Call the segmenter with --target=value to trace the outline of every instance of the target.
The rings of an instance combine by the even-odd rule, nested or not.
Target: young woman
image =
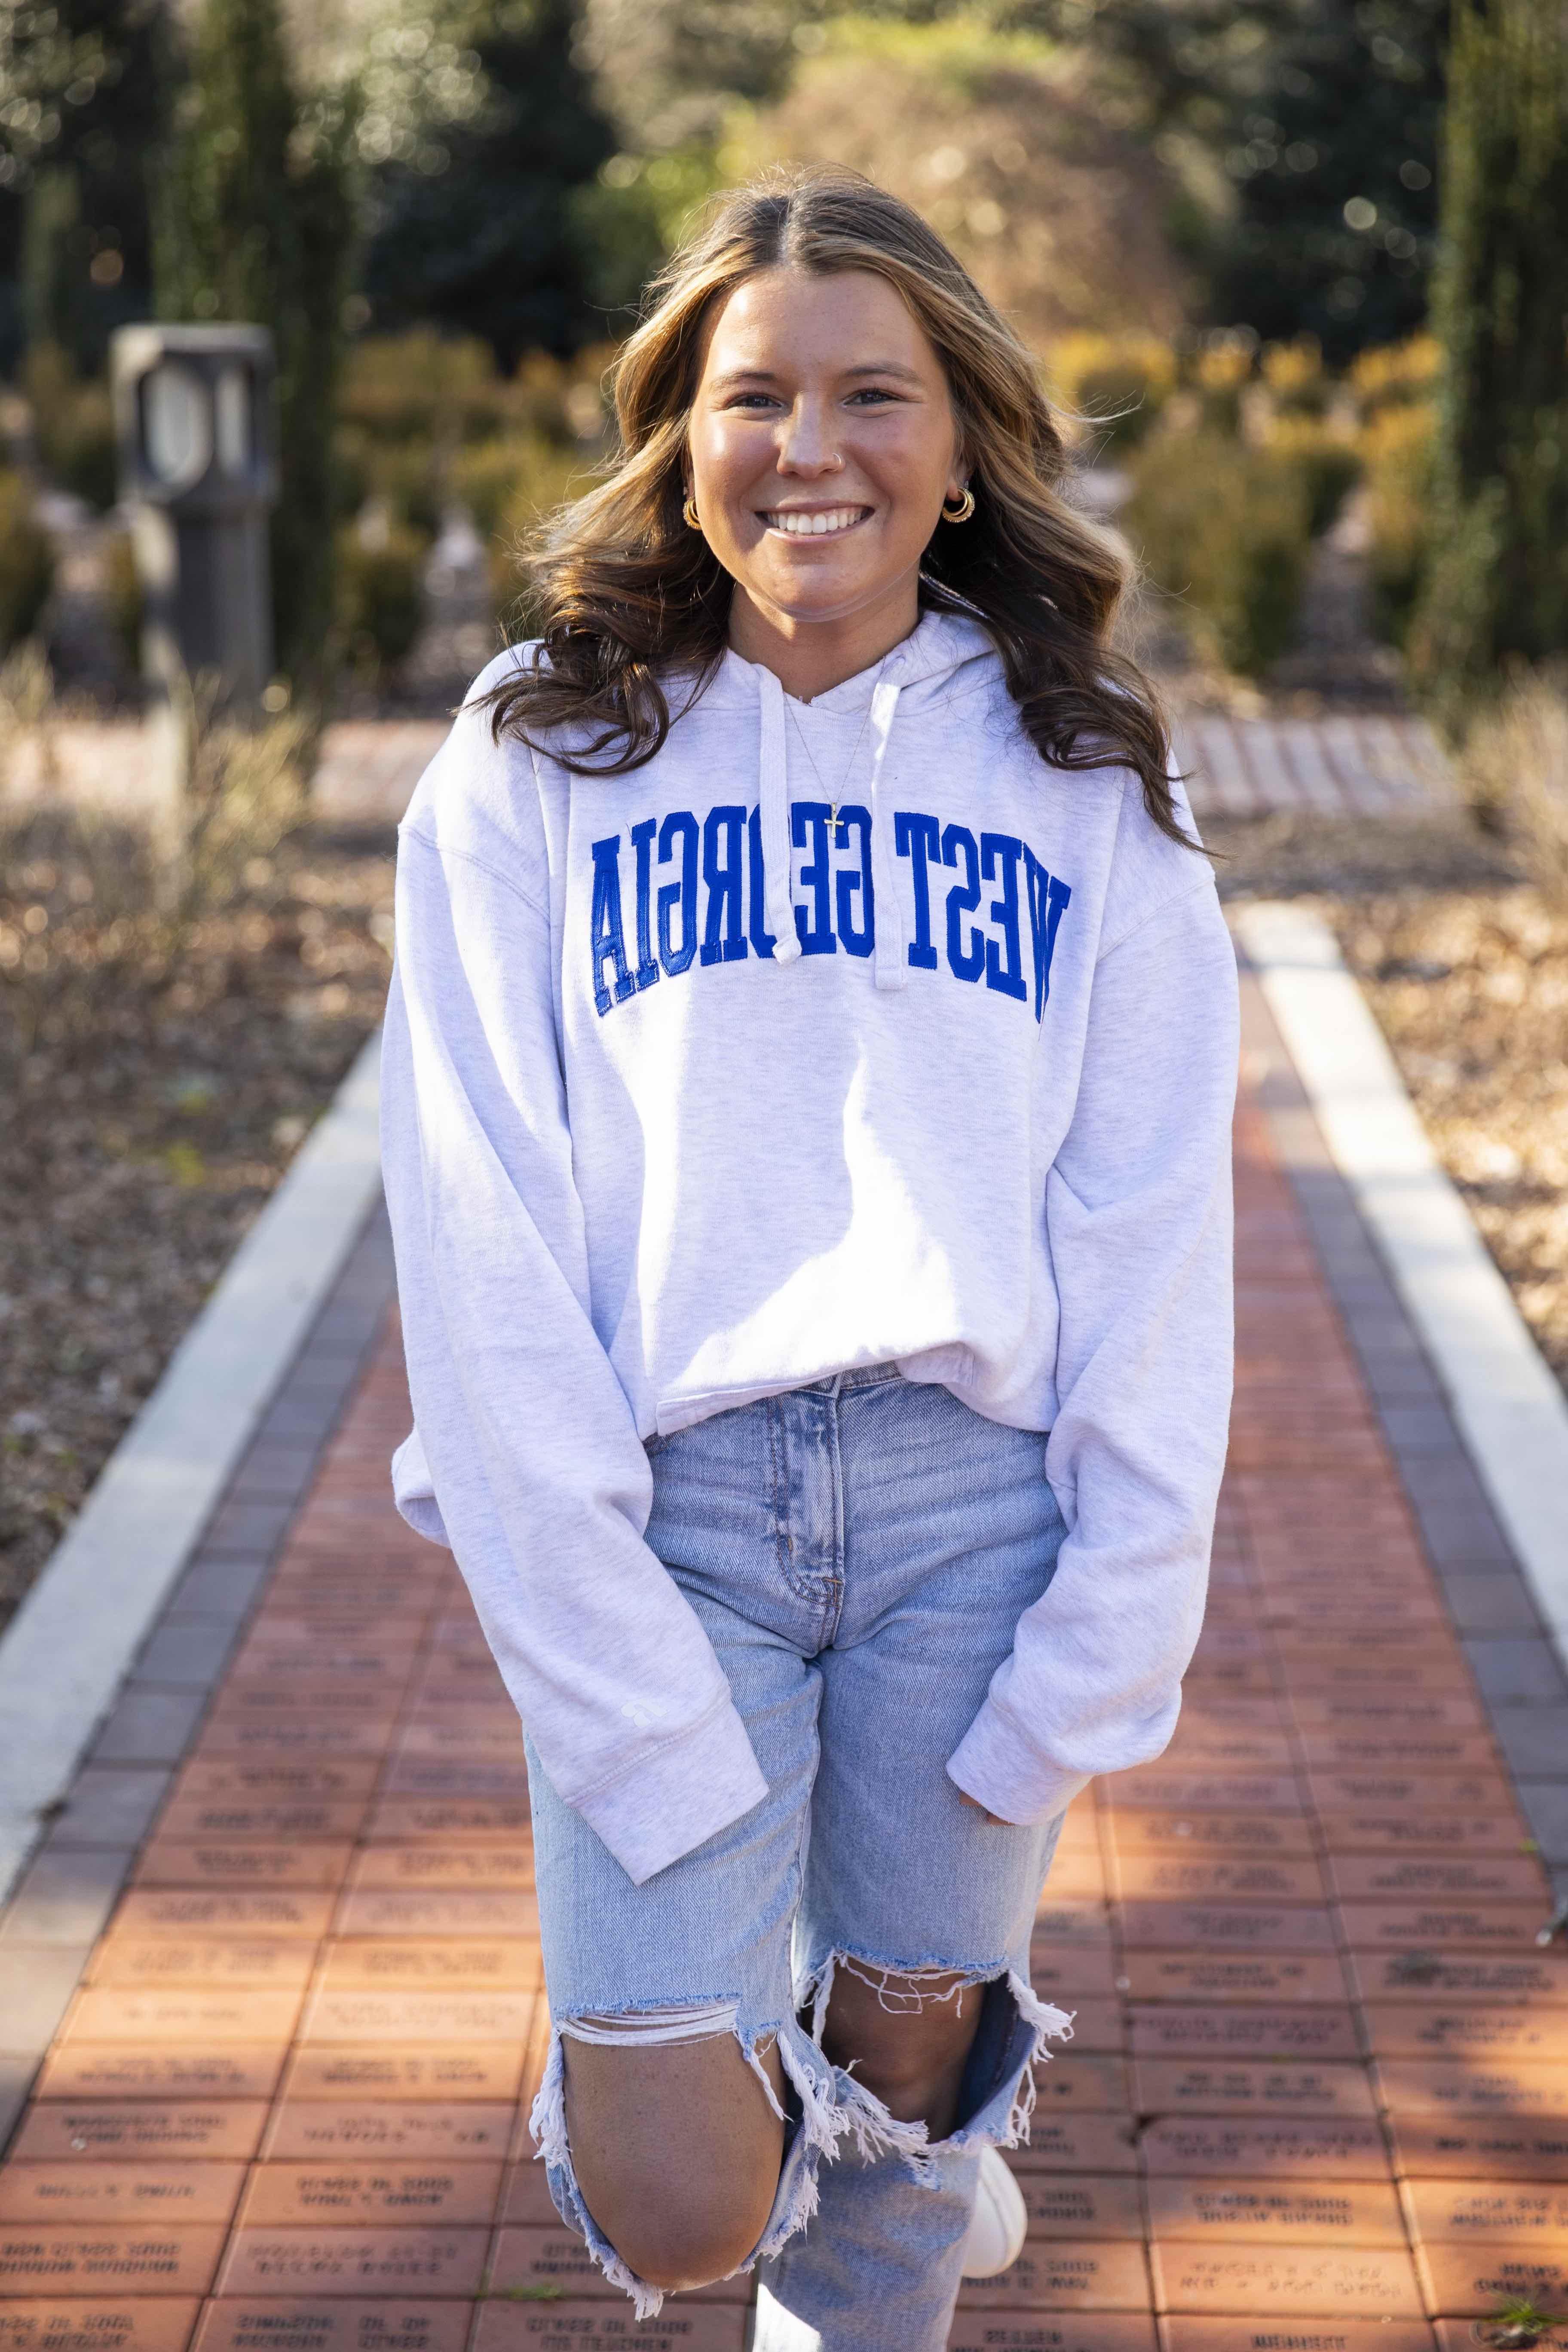
[[[761,2263],[757,2352],[941,2352],[961,2278],[1007,2259],[975,2244],[976,2197],[1007,2198],[998,2148],[1025,2136],[1041,2046],[1070,2021],[1029,1990],[1030,1927],[1066,1805],[1092,1775],[1147,1761],[1169,1740],[1201,1612],[1231,1385],[1228,1134],[1237,1057],[1236,979],[1227,936],[1149,688],[1110,646],[1125,559],[1063,499],[1067,457],[1028,353],[925,224],[868,183],[835,173],[742,189],[669,267],[615,375],[622,449],[608,479],[557,519],[536,568],[541,641],[503,654],[479,680],[400,828],[396,960],[384,1038],[384,1151],[416,1427],[393,1464],[399,1509],[456,1556],[526,1731],[552,2054],[531,2118],[555,2204],[637,2306]]]

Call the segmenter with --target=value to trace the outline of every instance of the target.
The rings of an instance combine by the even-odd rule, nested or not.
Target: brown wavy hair
[[[898,291],[938,352],[946,373],[976,511],[967,525],[937,529],[921,562],[921,606],[979,618],[994,640],[1024,727],[1047,763],[1068,770],[1122,764],[1139,777],[1147,811],[1161,831],[1189,846],[1168,783],[1169,729],[1151,684],[1111,639],[1133,570],[1122,543],[1065,500],[1070,460],[1031,354],[934,231],[910,207],[855,172],[812,170],[776,174],[723,194],[648,289],[643,319],[618,355],[612,375],[620,446],[601,484],[553,514],[523,560],[541,646],[532,662],[492,692],[492,727],[545,750],[576,774],[615,776],[638,768],[659,752],[673,723],[666,681],[686,680],[685,710],[710,679],[725,646],[732,584],[701,536],[682,522],[688,421],[700,378],[707,323],[748,277],[784,265],[820,275],[853,268],[876,273]]]

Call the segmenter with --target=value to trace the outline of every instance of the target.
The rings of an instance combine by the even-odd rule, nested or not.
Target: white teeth
[[[862,509],[857,507],[810,513],[788,510],[773,513],[768,518],[770,526],[789,535],[822,535],[845,530],[860,519]]]

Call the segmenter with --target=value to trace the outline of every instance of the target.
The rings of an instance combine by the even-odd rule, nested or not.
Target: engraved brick
[[[1323,1837],[1332,1855],[1426,1856],[1455,1860],[1475,1856],[1530,1859],[1524,1846],[1524,1828],[1517,1815],[1469,1811],[1385,1810],[1371,1806],[1321,1815]]]
[[[289,1717],[274,1720],[214,1716],[205,1723],[195,1753],[202,1757],[380,1759],[391,1740],[395,1724],[395,1712],[390,1711],[368,1719],[338,1720],[330,1717],[307,1719]]]
[[[1526,1902],[1441,1903],[1417,1902],[1383,1904],[1347,1902],[1339,1906],[1342,1934],[1351,1951],[1378,1952],[1415,1948],[1445,1951],[1517,1953],[1533,1950],[1542,1916],[1542,1899]],[[1560,1998],[1568,2002],[1568,1960],[1566,1957],[1555,1970]]]
[[[430,1991],[319,1990],[310,1997],[301,2038],[316,2042],[521,2042],[526,2039],[536,1995],[523,1991]]]
[[[1387,2180],[1388,2162],[1381,2132],[1373,2120],[1164,2117],[1147,2126],[1139,2145],[1149,2175],[1221,2176],[1260,2179]]]
[[[265,2100],[203,2100],[182,2102],[142,2100],[81,2101],[46,2099],[32,2105],[11,2150],[12,2160],[181,2159],[247,2159],[257,2152],[268,2110]]]
[[[290,2099],[333,2101],[375,2099],[427,2101],[473,2100],[488,2104],[517,2098],[524,2063],[524,2045],[517,2042],[388,2051],[323,2046],[301,2049],[291,2060],[285,2090]]]
[[[315,2162],[267,2162],[255,2168],[239,2218],[240,2226],[285,2226],[330,2223],[349,2225],[426,2223],[477,2226],[493,2220],[500,2191],[502,2161],[499,2153],[488,2160],[445,2161],[434,2158],[353,2159],[341,2157]]]
[[[176,2042],[189,2048],[225,2042],[263,2042],[287,2040],[300,2007],[298,1993],[241,1988],[230,1990],[195,1988],[186,1990],[108,1987],[81,1992],[68,2019],[62,2041],[135,2042]]]
[[[510,2104],[476,2102],[398,2104],[390,2102],[324,2103],[289,2098],[279,2111],[268,2134],[265,2154],[268,2161],[447,2161],[505,2157],[512,2134],[515,2112]]]
[[[1316,2116],[1372,2120],[1373,2111],[1370,2084],[1362,2067],[1346,2064],[1301,2064],[1235,2062],[1212,2063],[1140,2058],[1133,2066],[1135,2101],[1140,2113],[1152,2116]]]
[[[1521,2004],[1568,2011],[1568,1956],[1559,1957],[1557,1951],[1490,1957],[1415,1944],[1400,1950],[1352,1951],[1348,1963],[1356,1995],[1364,2003],[1472,2001],[1478,2006]]]
[[[241,2162],[209,2161],[155,2165],[136,2162],[12,2161],[0,2168],[0,2224],[51,2227],[57,2223],[102,2224],[111,2229],[180,2227],[185,2224],[227,2221],[237,2206],[247,2167]]]
[[[268,1842],[275,1840],[340,1841],[355,1836],[369,1805],[364,1798],[256,1800],[235,1796],[195,1794],[173,1800],[159,1820],[160,1839],[170,1842]]]
[[[1224,1773],[1169,1769],[1163,1760],[1157,1766],[1118,1774],[1108,1786],[1113,1822],[1120,1825],[1125,1812],[1143,1808],[1182,1812],[1214,1811],[1229,1814],[1257,1811],[1303,1819],[1297,1782],[1292,1773]]]
[[[1163,2323],[1166,2352],[1433,2352],[1433,2335],[1425,2321],[1386,2322],[1349,2319],[1303,2320],[1282,2328],[1278,2320],[1224,2319],[1172,2315]]]
[[[695,2302],[683,2294],[667,2302],[657,2318],[637,2322],[630,2305],[623,2296],[618,2307],[604,2301],[570,2298],[542,2304],[486,2301],[479,2305],[473,2352],[742,2352],[748,2315],[741,2305]]]
[[[352,1874],[354,1891],[374,1889],[533,1889],[534,1862],[531,1843],[509,1842],[477,1848],[375,1844],[359,1853]]]
[[[1501,2301],[1526,2300],[1554,2315],[1568,2304],[1568,2244],[1559,2242],[1555,2247],[1502,2242],[1458,2244],[1419,2242],[1415,2256],[1430,2309],[1435,2315],[1492,2315]]]
[[[1436,1731],[1424,1737],[1413,1731],[1332,1730],[1323,1726],[1310,1727],[1310,1746],[1322,1769],[1363,1773],[1402,1773],[1420,1778],[1430,1774],[1433,1781],[1450,1776],[1475,1781],[1496,1772],[1494,1750],[1489,1737],[1479,1732]],[[1506,1785],[1494,1780],[1493,1786],[1501,1791],[1492,1801],[1505,1807],[1509,1801]],[[1435,1786],[1426,1798],[1427,1804],[1438,1801]]]
[[[1212,2238],[1229,2242],[1255,2237],[1269,2245],[1319,2243],[1344,2246],[1405,2246],[1405,2232],[1395,2190],[1390,2181],[1301,2179],[1289,2183],[1237,2178],[1231,2179],[1152,2179],[1148,2184],[1151,2234],[1156,2240]]]
[[[514,1842],[531,1833],[531,1815],[525,1798],[476,1797],[469,1799],[399,1796],[384,1799],[377,1806],[366,1833],[370,1843],[438,1840],[467,1843],[489,1838]]]
[[[1194,1947],[1206,1952],[1325,1952],[1334,1947],[1332,1922],[1322,1907],[1139,1901],[1121,1906],[1121,1940],[1125,1949],[1173,1950]]]
[[[1027,2243],[1018,2260],[1005,2272],[994,2277],[964,2283],[959,2296],[959,2310],[1037,2311],[1056,2316],[1079,2311],[1147,2311],[1151,2300],[1142,2243],[1130,2241],[1055,2244],[1047,2242]]]
[[[1472,2121],[1542,2119],[1560,2123],[1568,2118],[1568,2066],[1510,2061],[1412,2061],[1386,2058],[1378,2061],[1375,2071],[1381,2104],[1397,2119],[1428,2116],[1458,2126]]]
[[[1521,2243],[1568,2252],[1568,2187],[1539,2182],[1527,2185],[1480,2179],[1406,2179],[1403,2188],[1415,2237],[1434,2243]]]
[[[1131,2175],[1059,2175],[1015,2162],[1014,2168],[1027,2208],[1029,2240],[1131,2240],[1142,2235],[1142,2220],[1137,2179]]]
[[[1118,1802],[1111,1814],[1113,1847],[1119,1854],[1155,1853],[1189,1860],[1200,1858],[1292,1860],[1313,1853],[1312,1833],[1309,1823],[1301,1814],[1237,1811],[1131,1811]]]
[[[537,1947],[539,1934],[537,1904],[531,1889],[466,1889],[453,1888],[375,1889],[360,1885],[342,1896],[335,1931],[338,1936],[403,1939],[416,1937],[522,1938]]]
[[[1468,2317],[1459,2319],[1438,2319],[1434,2323],[1438,2352],[1477,2352],[1477,2347],[1486,2345],[1485,2321]],[[1568,2335],[1560,2325],[1536,2338],[1531,2352],[1568,2352]]]
[[[143,1851],[135,1875],[140,1888],[331,1888],[342,1882],[353,1849],[346,1843],[266,1844],[199,1844],[155,1840]]]
[[[1305,2315],[1320,2321],[1340,2314],[1358,2321],[1419,2320],[1422,2306],[1409,2254],[1395,2247],[1266,2246],[1234,2242],[1229,2245],[1161,2239],[1151,2249],[1158,2310],[1260,2318]]]
[[[1555,2119],[1521,2119],[1509,2123],[1479,2121],[1467,2126],[1434,2118],[1393,2119],[1396,2171],[1409,2178],[1474,2177],[1500,2180],[1568,2182],[1568,2116]]]
[[[383,1939],[335,1944],[328,1950],[321,1983],[329,1993],[349,1989],[392,1989],[439,1992],[471,1990],[538,1991],[543,1981],[539,1941],[521,1937],[466,1939],[450,1937],[442,1939],[396,1941]]]
[[[1076,1996],[1089,1995],[1104,1999],[1112,1997],[1118,1989],[1118,1967],[1109,1940],[1102,1946],[1037,1939],[1030,1947],[1030,1981],[1033,1989],[1042,1999],[1070,2008]]]
[[[1518,1812],[1511,1788],[1489,1752],[1480,1769],[1438,1771],[1388,1766],[1329,1766],[1315,1759],[1307,1776],[1313,1801],[1321,1815],[1331,1818],[1361,1813],[1389,1815],[1401,1811],[1411,1818],[1461,1822],[1468,1818],[1517,1822]]]
[[[47,2060],[37,2095],[40,2100],[156,2097],[242,2100],[269,2097],[280,2075],[286,2045],[281,2036],[275,2045],[188,2051],[175,2047],[150,2050],[76,2042],[58,2044]]]
[[[200,2306],[197,2299],[130,2295],[122,2297],[41,2297],[0,2303],[0,2352],[184,2352],[195,2330]]]
[[[325,1891],[170,1888],[135,1888],[122,1898],[115,1917],[115,1934],[121,1938],[234,1935],[242,1937],[292,1938],[314,1943],[326,1933],[333,1906],[333,1895]]]
[[[1065,2114],[1041,2111],[1037,2105],[1031,2121],[1029,2142],[1011,2153],[1019,2169],[1132,2174],[1138,2168],[1131,2118],[1109,2114]]]
[[[1347,1987],[1340,1958],[1329,1953],[1295,1955],[1190,1950],[1131,1950],[1124,1960],[1125,1988],[1135,2000],[1203,2001],[1269,2004],[1307,2003],[1344,2004]]]
[[[1317,1863],[1305,1857],[1281,1861],[1264,1858],[1237,1859],[1184,1859],[1180,1854],[1142,1852],[1118,1855],[1114,1874],[1115,1890],[1123,1903],[1292,1903],[1320,1905],[1327,1900],[1327,1891]]]
[[[554,2288],[587,2300],[616,2298],[624,2302],[624,2291],[611,2284],[595,2263],[579,2233],[558,2221],[552,2227],[503,2227],[497,2235],[490,2275],[491,2292],[502,2294],[517,2288]],[[698,2300],[743,2305],[751,2301],[755,2283],[749,2273],[718,2281],[683,2294],[682,2303]]]
[[[1350,2008],[1254,2008],[1240,2004],[1218,2008],[1135,2008],[1131,2013],[1131,2042],[1135,2057],[1186,2057],[1195,2054],[1226,2059],[1239,2057],[1283,2063],[1294,2060],[1351,2060],[1360,2055],[1354,2021]]]
[[[458,2302],[386,2300],[366,2301],[324,2296],[313,2298],[227,2298],[207,2304],[194,2352],[463,2352],[470,2324],[468,2306]]]
[[[1047,2045],[1045,2062],[1036,2063],[1037,2112],[1126,2112],[1129,2107],[1129,2086],[1126,2067],[1120,2056],[1089,2056],[1079,2053],[1076,2032],[1070,2045]]]
[[[254,1986],[302,1993],[314,1964],[314,1947],[301,1939],[260,1938],[240,1935],[187,1939],[167,1936],[147,1938],[116,1930],[100,1946],[90,1967],[89,1982],[131,1987],[202,1987]]]
[[[195,2226],[55,2228],[35,2225],[0,2229],[0,2297],[57,2295],[70,2300],[84,2294],[184,2296],[203,2294],[212,2279],[226,2236],[225,2228]]]
[[[960,2308],[954,2316],[946,2352],[1156,2352],[1155,2323],[1151,2315],[1142,2313],[1033,2314]]]
[[[174,1793],[175,1801],[191,1798],[226,1799],[246,1802],[313,1801],[370,1797],[380,1769],[378,1762],[369,1759],[279,1759],[197,1755],[179,1776]]]
[[[1445,1908],[1516,1900],[1534,1904],[1539,1924],[1540,1906],[1547,1900],[1546,1882],[1539,1861],[1531,1855],[1500,1853],[1450,1858],[1401,1853],[1381,1855],[1333,1853],[1329,1865],[1334,1891],[1349,1913],[1376,1901]]]
[[[1522,2062],[1568,2063],[1568,2013],[1559,2010],[1523,2007],[1486,2009],[1436,2001],[1369,2001],[1362,2011],[1372,2051],[1376,2057],[1419,2057],[1438,2054],[1461,2057],[1468,2063]]]
[[[236,2232],[216,2291],[221,2296],[245,2296],[261,2293],[458,2297],[469,2298],[476,2293],[483,2267],[489,2232],[481,2228],[305,2228],[243,2229]]]

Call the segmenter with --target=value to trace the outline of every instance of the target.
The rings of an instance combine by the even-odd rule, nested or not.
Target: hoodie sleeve
[[[1013,1649],[947,1769],[956,1784],[1001,1819],[1026,1824],[1058,1813],[1093,1775],[1145,1763],[1164,1749],[1178,1718],[1181,1681],[1200,1632],[1217,1493],[1224,1465],[1233,1372],[1231,1132],[1239,1047],[1235,952],[1208,875],[1103,953],[1093,978],[1079,1089],[1071,1124],[1047,1181],[1045,1213],[1060,1306],[1057,1417],[1047,1440],[1047,1471],[1068,1528],[1049,1588],[1019,1621]]]
[[[394,1463],[399,1508],[414,1527],[453,1549],[488,1641],[551,1781],[639,1885],[751,1809],[767,1790],[719,1662],[694,1612],[645,1539],[652,1476],[628,1401],[591,1319],[584,1218],[575,1187],[553,1009],[547,914],[472,854],[441,847],[405,820],[397,861],[395,961],[383,1042],[382,1150],[416,1432]]]

